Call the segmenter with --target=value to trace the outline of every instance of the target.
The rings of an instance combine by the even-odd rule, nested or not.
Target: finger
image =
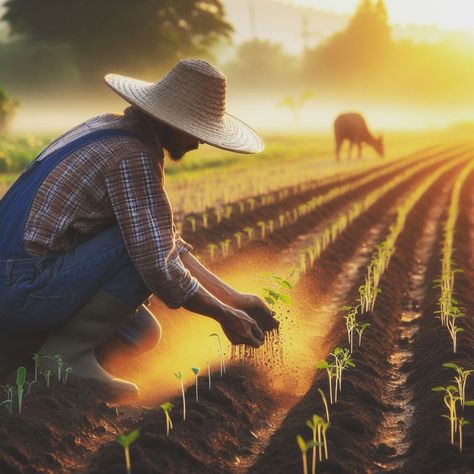
[[[255,337],[259,340],[264,341],[265,336],[263,332],[258,325],[258,324],[254,323],[251,327],[252,332]]]

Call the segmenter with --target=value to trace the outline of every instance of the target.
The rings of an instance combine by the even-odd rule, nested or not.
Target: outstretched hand
[[[231,343],[235,345],[242,344],[249,345],[256,348],[261,346],[264,341],[264,334],[254,319],[253,319],[243,311],[228,306],[224,317],[219,321],[225,334]]]
[[[255,295],[249,294],[240,294],[237,303],[233,306],[248,314],[250,317],[254,319],[262,331],[270,331],[279,327],[279,322],[274,318],[275,314],[265,303],[262,299]]]

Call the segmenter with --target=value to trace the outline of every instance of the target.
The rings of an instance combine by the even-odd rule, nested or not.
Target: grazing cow
[[[357,113],[346,113],[338,116],[334,123],[334,127],[336,147],[336,160],[339,161],[340,149],[343,141],[347,139],[350,143],[348,158],[350,160],[351,156],[352,147],[355,143],[358,147],[358,158],[361,158],[362,143],[366,143],[374,148],[380,157],[384,157],[384,148],[382,135],[376,138],[371,134],[363,117]]]

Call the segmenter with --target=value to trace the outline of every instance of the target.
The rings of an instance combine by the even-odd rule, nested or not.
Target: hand
[[[261,346],[264,341],[264,334],[255,321],[243,311],[227,306],[224,316],[218,320],[221,325],[224,332],[231,343],[236,345],[241,344],[249,345],[256,348]]]
[[[243,311],[256,321],[261,330],[266,331],[270,331],[279,328],[279,321],[274,318],[275,313],[268,307],[262,299],[255,295],[249,294],[239,294],[236,302],[234,306],[235,307]]]

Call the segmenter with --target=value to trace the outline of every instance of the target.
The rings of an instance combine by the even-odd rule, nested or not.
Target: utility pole
[[[252,38],[253,40],[257,40],[256,19],[255,15],[254,0],[249,0],[249,15],[251,32]]]

